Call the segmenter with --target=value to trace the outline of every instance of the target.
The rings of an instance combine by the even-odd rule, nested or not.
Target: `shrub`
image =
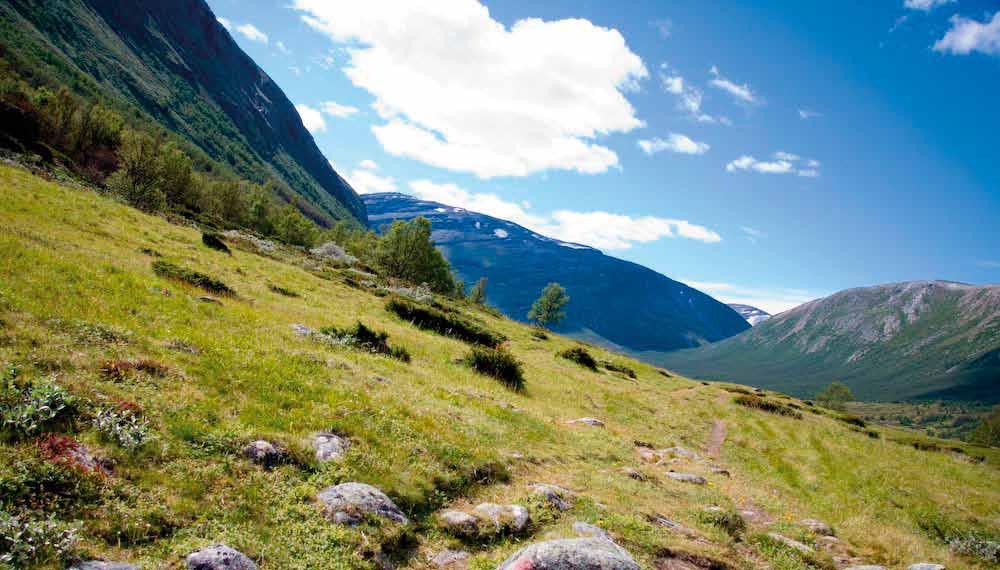
[[[326,336],[334,343],[374,353],[388,356],[408,363],[412,359],[405,348],[391,346],[388,342],[388,334],[383,331],[377,331],[369,328],[359,321],[353,328],[341,329],[334,327],[325,327],[320,329],[320,333]]]
[[[495,346],[507,340],[504,336],[486,329],[477,324],[465,320],[457,316],[447,314],[431,307],[423,306],[401,299],[391,299],[386,305],[386,309],[401,318],[424,330],[428,330],[469,343],[487,346]]]
[[[848,414],[837,415],[838,420],[845,423],[862,428],[868,427],[865,420],[857,416]]]
[[[637,378],[637,374],[634,369],[622,363],[618,363],[606,360],[601,362],[601,365],[607,370],[624,374],[628,377],[633,379]]]
[[[234,291],[221,281],[204,274],[185,268],[163,260],[157,260],[152,263],[153,272],[161,277],[183,282],[216,294],[229,295],[236,295]]]
[[[377,242],[371,256],[372,265],[384,276],[401,279],[413,283],[427,283],[433,290],[443,293],[450,293],[454,291],[455,285],[448,262],[435,247],[431,239],[431,226],[429,221],[422,217],[418,217],[408,222],[396,220]]]
[[[150,359],[136,359],[132,360],[116,359],[105,360],[100,366],[99,369],[101,376],[108,380],[115,382],[122,382],[128,379],[137,373],[144,373],[156,377],[165,377],[169,371],[168,367],[164,364],[158,361]]]
[[[531,333],[530,333],[532,338],[543,341],[550,339],[548,335],[542,328],[533,327]]]
[[[700,520],[705,523],[718,527],[734,538],[740,537],[745,531],[747,527],[745,520],[740,513],[732,510],[717,509],[703,511],[699,516]]]
[[[589,352],[584,347],[574,347],[557,353],[557,356],[569,360],[594,371],[597,371],[597,362]]]
[[[294,291],[277,285],[269,284],[269,290],[280,295],[292,298],[297,298],[301,295]]]
[[[66,558],[78,541],[78,529],[60,522],[51,516],[46,519],[30,520],[26,518],[0,511],[0,563],[20,568],[29,567],[56,560]]]
[[[3,428],[24,436],[29,436],[40,432],[49,426],[67,418],[76,411],[76,400],[64,388],[52,383],[33,384],[12,380],[8,381],[0,398],[0,416]]]
[[[496,348],[482,347],[474,347],[463,359],[465,363],[479,373],[493,377],[512,390],[519,391],[523,390],[525,385],[521,364],[506,347],[501,346]]]
[[[311,254],[324,260],[345,265],[353,265],[358,262],[358,259],[348,253],[339,245],[332,241],[328,241],[310,250]]]
[[[209,248],[231,255],[231,251],[219,234],[208,232],[204,232],[202,235],[202,243]]]
[[[802,419],[802,414],[782,404],[767,400],[758,396],[750,395],[739,395],[733,401],[738,404],[752,409],[756,409],[779,415],[787,416],[797,419]]]
[[[102,436],[128,450],[134,450],[140,448],[152,438],[149,427],[149,423],[137,413],[128,409],[117,409],[107,408],[99,411],[94,419],[94,426]]]

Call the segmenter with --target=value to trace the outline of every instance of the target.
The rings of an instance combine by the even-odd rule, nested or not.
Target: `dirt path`
[[[706,448],[706,454],[714,459],[718,459],[727,434],[727,428],[726,423],[722,420],[715,420],[710,433]]]

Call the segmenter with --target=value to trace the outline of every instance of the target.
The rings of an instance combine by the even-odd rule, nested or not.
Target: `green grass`
[[[349,272],[309,273],[296,250],[286,248],[265,257],[236,248],[229,257],[202,246],[199,232],[139,213],[93,192],[59,186],[4,165],[0,171],[0,371],[16,364],[24,381],[57,384],[73,396],[79,409],[76,419],[45,430],[69,436],[115,464],[110,475],[98,477],[56,467],[42,456],[35,436],[2,439],[0,449],[0,506],[12,512],[55,513],[63,523],[80,522],[79,556],[129,560],[145,568],[180,567],[187,552],[222,541],[250,555],[263,568],[373,568],[372,552],[383,546],[403,566],[420,568],[427,555],[458,544],[433,527],[433,513],[442,508],[464,508],[486,501],[531,504],[529,483],[546,482],[572,489],[578,498],[568,513],[537,512],[533,534],[471,545],[471,568],[491,568],[529,540],[571,536],[575,519],[602,525],[646,568],[665,550],[713,558],[738,568],[754,567],[754,556],[786,569],[811,565],[760,541],[737,542],[719,521],[702,520],[704,506],[716,504],[731,512],[752,504],[767,511],[779,527],[807,517],[823,519],[870,561],[897,567],[929,559],[953,569],[978,567],[973,557],[954,553],[926,524],[928,512],[963,532],[995,537],[1000,513],[1000,475],[995,450],[984,450],[982,463],[965,453],[919,450],[903,438],[915,436],[886,427],[876,440],[827,415],[810,413],[796,419],[738,405],[723,386],[664,376],[651,366],[591,347],[594,358],[624,363],[637,373],[634,383],[612,374],[597,374],[552,354],[578,345],[553,333],[541,343],[529,328],[462,303],[437,299],[460,316],[507,337],[507,349],[521,363],[525,389],[516,392],[463,364],[467,343],[414,327],[384,310],[384,299],[343,283]],[[326,485],[352,480],[373,484],[388,493],[414,521],[405,534],[385,527],[341,528],[325,522],[312,498]],[[726,422],[729,434],[717,461],[732,473],[731,479],[711,473],[706,463],[690,462],[676,467],[709,478],[706,487],[670,482],[658,467],[640,462],[633,441],[701,450],[716,419]],[[295,334],[291,324],[347,329],[359,321],[387,333],[392,344],[408,348],[409,363]],[[92,427],[93,410],[114,405],[139,409],[155,440],[128,451]],[[180,267],[218,279],[240,293],[222,305],[199,302],[201,290],[155,273],[143,249],[155,250]],[[342,464],[316,465],[307,444],[311,433],[323,430],[346,434],[353,443]],[[245,442],[267,437],[289,449],[294,459],[268,472],[247,462],[239,453]],[[164,373],[128,370],[120,379],[105,377],[101,365],[113,361],[162,363]],[[668,531],[650,519],[654,512],[704,534],[706,542]],[[566,424],[579,417],[598,417],[605,428]],[[647,483],[629,477],[622,469],[634,468],[656,479]],[[272,282],[299,294],[298,298],[273,293]],[[748,527],[747,538],[767,531]],[[785,405],[802,403],[765,395]]]

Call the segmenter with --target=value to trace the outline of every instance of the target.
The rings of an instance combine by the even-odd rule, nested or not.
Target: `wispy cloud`
[[[396,180],[390,176],[384,176],[378,173],[378,165],[370,159],[360,161],[358,167],[351,170],[350,174],[344,176],[358,194],[365,194],[381,192],[394,192],[397,188]]]
[[[226,30],[232,32],[233,28],[231,21],[225,18],[221,17],[217,17],[217,20]]]
[[[734,173],[740,171],[752,171],[765,174],[794,174],[801,177],[814,178],[820,176],[820,165],[819,161],[812,159],[805,160],[803,165],[802,158],[796,154],[784,151],[778,151],[773,154],[773,160],[759,160],[750,155],[744,155],[728,163],[725,168],[727,172]]]
[[[291,54],[291,50],[287,48],[283,42],[279,40],[274,43],[275,47],[282,53],[286,55],[290,55]]]
[[[764,310],[772,314],[777,314],[812,300],[826,296],[826,293],[790,288],[760,288],[729,283],[686,279],[681,279],[681,281],[726,303],[737,303],[750,305]]]
[[[937,7],[956,2],[958,0],[904,0],[904,7],[909,9],[927,12]]]
[[[252,41],[258,42],[266,44],[270,41],[268,35],[260,30],[252,24],[246,23],[235,27],[236,31],[248,39]]]
[[[667,63],[661,63],[658,76],[663,91],[677,97],[679,109],[698,122],[714,124],[730,125],[731,121],[727,117],[721,116],[713,116],[702,111],[703,94],[701,90],[693,85],[677,72],[671,69]]]
[[[673,29],[673,22],[669,19],[659,19],[649,22],[657,31],[660,37],[665,39],[671,36]]]
[[[945,35],[933,45],[933,50],[958,55],[966,55],[976,51],[989,55],[1000,55],[1000,11],[997,11],[989,21],[981,22],[955,15],[950,18],[951,27]]]
[[[738,84],[730,80],[721,74],[717,66],[713,65],[710,69],[710,74],[714,77],[709,82],[710,85],[727,92],[735,98],[746,103],[755,104],[759,103],[759,98],[752,90],[748,83]]]
[[[757,229],[750,226],[740,226],[740,230],[744,233],[746,238],[752,243],[756,244],[758,240],[766,237],[766,234],[760,230]]]
[[[359,112],[359,109],[353,106],[347,105],[343,105],[331,100],[332,101],[326,101],[320,104],[320,107],[323,113],[333,117],[342,118],[347,118]]]
[[[705,153],[711,148],[707,143],[695,141],[685,135],[677,133],[670,133],[666,139],[658,138],[639,140],[637,144],[643,151],[646,155],[652,155],[664,151],[669,151],[677,153],[693,155],[700,155]]]
[[[803,120],[807,120],[817,118],[824,116],[820,113],[812,110],[806,109],[798,109],[798,116]]]

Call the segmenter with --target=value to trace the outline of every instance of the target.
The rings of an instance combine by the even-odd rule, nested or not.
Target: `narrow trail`
[[[727,434],[727,428],[726,423],[722,420],[715,420],[712,427],[706,447],[706,454],[714,459],[718,459]]]

